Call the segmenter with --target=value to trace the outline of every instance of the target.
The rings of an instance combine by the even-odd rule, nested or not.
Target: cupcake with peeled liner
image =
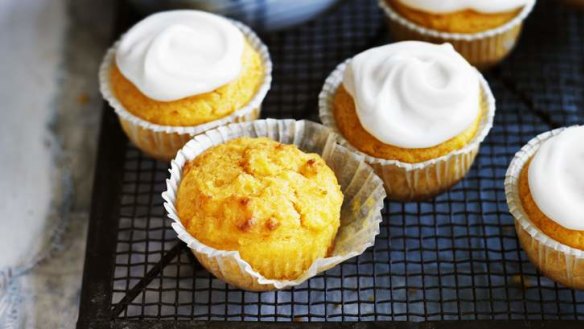
[[[417,40],[435,43],[450,43],[474,66],[480,69],[486,69],[499,63],[511,52],[517,41],[522,29],[523,22],[535,5],[535,0],[379,0],[379,4],[386,15],[392,38],[397,41],[406,40]]]
[[[471,166],[482,142],[492,126],[495,110],[495,101],[488,85],[479,72],[471,66],[448,44],[438,45],[415,41],[407,41],[370,49],[339,65],[327,79],[319,98],[320,118],[324,124],[340,134],[340,142],[362,155],[384,181],[388,197],[393,200],[404,201],[428,199],[446,190],[463,178]]]
[[[505,188],[509,208],[515,219],[515,225],[519,240],[530,261],[548,277],[568,287],[584,290],[584,143],[584,127],[580,127],[561,128],[540,135],[532,140],[517,153],[510,166],[506,175]]]
[[[162,12],[149,16],[132,27],[107,53],[102,63],[99,74],[101,94],[115,110],[123,129],[131,141],[146,154],[161,160],[170,160],[183,145],[193,136],[223,124],[254,120],[259,117],[261,104],[271,84],[271,64],[267,49],[253,32],[243,24],[208,13],[194,10],[177,10]]]
[[[166,208],[180,239],[186,242],[201,264],[218,278],[241,289],[260,291],[286,288],[300,284],[311,277],[361,253],[374,243],[375,236],[379,233],[380,213],[385,195],[382,182],[362,158],[336,143],[336,138],[330,130],[318,124],[307,121],[281,120],[260,120],[252,122],[223,126],[195,137],[180,150],[171,165],[171,176],[167,183],[167,191],[163,193]]]
[[[186,163],[183,169],[183,177],[177,194],[176,209],[187,231],[202,243],[217,249],[238,250],[242,258],[264,277],[280,280],[294,279],[308,269],[315,259],[326,257],[332,244],[340,223],[340,212],[343,196],[334,173],[319,155],[303,153],[294,145],[282,144],[265,137],[259,138],[244,137],[235,139],[208,149],[193,160]]]

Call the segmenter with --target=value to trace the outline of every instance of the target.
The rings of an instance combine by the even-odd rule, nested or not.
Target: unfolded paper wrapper
[[[396,41],[411,40],[417,40],[435,43],[449,43],[453,45],[456,50],[474,66],[482,70],[487,69],[499,63],[511,52],[515,45],[522,30],[523,22],[532,10],[535,4],[535,0],[526,5],[520,13],[513,19],[507,23],[499,27],[482,32],[469,34],[457,33],[448,33],[426,28],[418,25],[406,19],[397,12],[384,0],[378,0],[379,5],[386,16],[392,38]]]
[[[287,288],[298,285],[318,274],[329,269],[350,258],[360,255],[369,247],[373,246],[382,219],[381,212],[385,196],[383,183],[364,159],[337,143],[335,134],[322,125],[308,121],[282,120],[267,119],[244,123],[227,125],[204,133],[195,137],[182,148],[171,163],[171,177],[167,181],[167,189],[163,194],[164,204],[169,216],[174,222],[172,226],[179,238],[187,244],[202,265],[218,278],[230,284],[245,290],[262,291]],[[263,277],[241,258],[238,251],[228,251],[215,249],[205,245],[189,234],[183,225],[175,208],[176,198],[182,177],[182,167],[207,149],[238,137],[267,137],[285,144],[296,144],[301,151],[320,154],[334,172],[341,187],[344,197],[341,213],[341,222],[330,257],[317,259],[307,271],[295,280],[274,280]]]
[[[480,145],[487,135],[492,127],[495,113],[495,99],[486,80],[480,75],[480,81],[482,93],[482,102],[481,107],[487,111],[482,114],[482,119],[477,133],[466,146],[441,157],[418,163],[407,163],[396,160],[390,160],[373,157],[358,150],[354,147],[342,136],[337,126],[333,111],[333,102],[335,94],[342,83],[344,73],[346,66],[350,60],[348,60],[338,66],[328,77],[319,96],[319,116],[324,125],[330,128],[337,133],[340,143],[365,158],[365,161],[371,165],[384,182],[388,197],[393,200],[401,201],[424,200],[435,196],[451,187],[459,181],[466,175],[479,151]]]
[[[170,126],[154,124],[138,117],[125,109],[121,103],[115,96],[110,83],[110,73],[119,41],[115,43],[113,47],[108,50],[100,67],[99,73],[100,89],[102,95],[118,116],[121,125],[124,131],[133,144],[150,156],[159,160],[169,161],[174,157],[179,149],[183,146],[194,136],[219,126],[232,123],[252,121],[260,117],[261,105],[271,85],[272,63],[267,48],[253,31],[243,24],[236,21],[231,22],[240,29],[250,44],[259,54],[263,64],[264,72],[264,81],[248,104],[225,117],[206,123],[194,126]]]
[[[541,145],[550,138],[562,132],[565,128],[561,128],[541,134],[534,138],[515,155],[506,174],[505,185],[505,192],[509,209],[515,220],[515,226],[519,240],[530,261],[549,278],[571,288],[584,289],[584,251],[565,245],[549,237],[535,225],[524,211],[519,192],[519,178],[524,167],[534,155]]]

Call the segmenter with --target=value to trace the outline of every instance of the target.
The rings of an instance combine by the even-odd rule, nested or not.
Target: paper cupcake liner
[[[268,119],[224,126],[206,132],[195,137],[182,148],[171,163],[170,177],[167,181],[167,189],[162,195],[168,215],[174,222],[172,226],[179,238],[187,244],[201,264],[218,278],[232,285],[247,290],[262,291],[287,288],[298,285],[321,272],[325,271],[348,259],[359,255],[374,244],[375,237],[379,232],[379,226],[382,219],[380,211],[383,207],[384,192],[383,183],[363,159],[336,143],[336,135],[320,124],[308,121],[280,120]],[[214,249],[202,243],[188,233],[180,220],[175,206],[177,193],[182,177],[182,169],[186,162],[195,158],[208,148],[242,136],[255,137],[267,137],[286,144],[296,144],[302,151],[320,154],[336,175],[344,196],[341,212],[341,223],[336,237],[333,251],[329,257],[317,259],[308,270],[295,280],[277,280],[265,278],[240,257],[239,252]]]
[[[487,113],[483,113],[478,132],[466,146],[441,157],[418,163],[407,163],[396,160],[389,160],[371,156],[360,151],[351,145],[339,132],[333,112],[333,101],[335,94],[342,83],[344,71],[349,59],[335,68],[326,80],[319,96],[319,116],[324,125],[332,129],[338,136],[339,142],[364,158],[374,169],[384,182],[388,198],[399,201],[424,200],[432,197],[446,190],[463,178],[468,171],[478,153],[481,142],[485,139],[493,125],[495,110],[495,100],[488,84],[479,72],[483,103],[481,108],[487,108]]]
[[[259,54],[263,63],[264,73],[264,81],[248,104],[225,117],[203,124],[192,126],[176,126],[160,125],[149,122],[129,112],[115,96],[110,83],[109,73],[114,61],[115,53],[119,44],[119,40],[108,50],[100,67],[99,72],[100,90],[103,97],[115,111],[125,132],[130,140],[140,149],[147,154],[157,159],[167,161],[172,159],[180,148],[194,136],[219,126],[231,123],[235,123],[255,120],[260,117],[261,105],[271,85],[272,77],[272,63],[267,48],[253,31],[244,24],[232,20],[232,23],[240,29],[250,44]]]
[[[494,66],[503,60],[511,51],[514,47],[522,29],[523,22],[532,10],[535,4],[535,0],[529,2],[517,16],[506,24],[496,28],[477,33],[448,33],[426,28],[416,24],[403,17],[397,12],[384,0],[378,0],[379,5],[386,15],[391,35],[395,41],[410,40],[416,40],[425,41],[433,43],[451,43],[458,52],[464,57],[474,66],[482,70]]]
[[[546,276],[566,286],[579,289],[584,289],[584,251],[563,244],[549,237],[530,220],[523,207],[519,192],[519,178],[524,167],[544,142],[550,138],[562,132],[566,128],[560,128],[539,135],[533,139],[516,154],[510,165],[505,177],[505,193],[509,209],[515,220],[515,226],[519,240],[530,261]]]

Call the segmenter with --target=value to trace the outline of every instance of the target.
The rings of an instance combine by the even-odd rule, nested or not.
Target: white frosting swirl
[[[364,129],[383,143],[404,148],[426,148],[438,145],[465,131],[477,118],[480,112],[480,92],[479,73],[449,44],[437,45],[416,41],[406,41],[370,49],[354,57],[349,63],[344,75],[343,85],[355,102],[357,115]]]
[[[152,15],[133,26],[122,38],[116,53],[116,64],[124,76],[129,80],[144,94],[150,98],[160,101],[171,101],[212,91],[232,81],[239,75],[242,66],[241,59],[244,47],[244,36],[238,28],[226,19],[212,14],[193,10],[177,10],[163,12]]]
[[[544,142],[534,156],[529,166],[528,177],[529,188],[533,198],[539,209],[547,216],[563,227],[573,230],[584,231],[584,126],[569,128]]]
[[[400,2],[409,7],[428,12],[439,14],[445,14],[459,11],[469,9],[482,13],[492,14],[497,13],[506,12],[520,8],[532,2],[534,0],[399,0]]]

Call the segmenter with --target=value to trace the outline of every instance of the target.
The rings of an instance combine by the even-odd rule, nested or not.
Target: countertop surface
[[[9,251],[0,253],[0,328],[74,328],[77,317],[97,137],[102,105],[96,79],[98,66],[111,38],[113,1],[7,0],[0,3],[0,98],[3,102],[0,118],[0,195],[5,202],[0,202],[0,249]]]

